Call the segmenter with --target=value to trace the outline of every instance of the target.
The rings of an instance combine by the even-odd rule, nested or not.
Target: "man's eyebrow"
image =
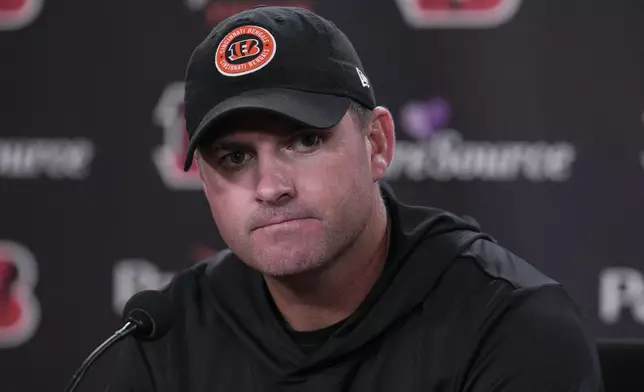
[[[226,140],[218,140],[213,142],[208,146],[211,151],[226,150],[248,150],[252,149],[252,144],[247,142],[236,141]]]

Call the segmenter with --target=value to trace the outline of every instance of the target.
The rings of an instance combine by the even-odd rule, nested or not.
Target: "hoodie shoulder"
[[[469,260],[483,273],[491,279],[505,281],[515,289],[526,289],[552,285],[558,285],[560,284],[540,271],[527,261],[513,253],[507,249],[492,241],[481,239],[472,243],[468,249],[463,252],[461,256]]]
[[[504,391],[601,391],[597,358],[592,336],[588,330],[579,307],[561,284],[540,271],[527,261],[489,239],[477,239],[456,257],[444,272],[436,289],[425,301],[423,311],[425,333],[431,337],[423,348],[428,362],[438,358],[450,368],[459,369],[461,390],[471,392],[495,390]],[[449,325],[449,333],[440,327]]]
[[[593,338],[577,305],[560,283],[547,276],[529,263],[498,244],[488,241],[476,241],[462,256],[479,271],[480,290],[476,290],[476,302],[485,310],[482,316],[475,321],[474,335],[479,352],[471,358],[464,382],[466,390],[471,392],[488,391],[502,385],[501,391],[519,390],[528,392],[549,390],[598,392],[602,390],[598,358]]]

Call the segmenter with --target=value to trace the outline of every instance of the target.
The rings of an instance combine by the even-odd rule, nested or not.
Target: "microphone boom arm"
[[[132,332],[138,327],[137,323],[128,320],[126,324],[98,347],[89,355],[73,376],[71,381],[65,390],[65,392],[71,392],[75,390],[85,373],[92,363],[102,355],[105,350]]]

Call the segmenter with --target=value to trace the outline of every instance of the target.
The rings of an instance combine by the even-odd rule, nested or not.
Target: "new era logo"
[[[366,76],[362,73],[360,69],[356,67],[356,70],[361,82],[363,87],[367,87],[368,88],[370,87],[369,82]]]

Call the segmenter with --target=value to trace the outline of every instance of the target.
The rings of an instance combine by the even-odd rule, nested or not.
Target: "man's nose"
[[[274,155],[269,157],[263,156],[258,161],[258,181],[256,191],[256,199],[264,203],[279,204],[287,201],[291,199],[295,196],[295,189],[292,177],[292,171],[288,163],[284,162]]]

